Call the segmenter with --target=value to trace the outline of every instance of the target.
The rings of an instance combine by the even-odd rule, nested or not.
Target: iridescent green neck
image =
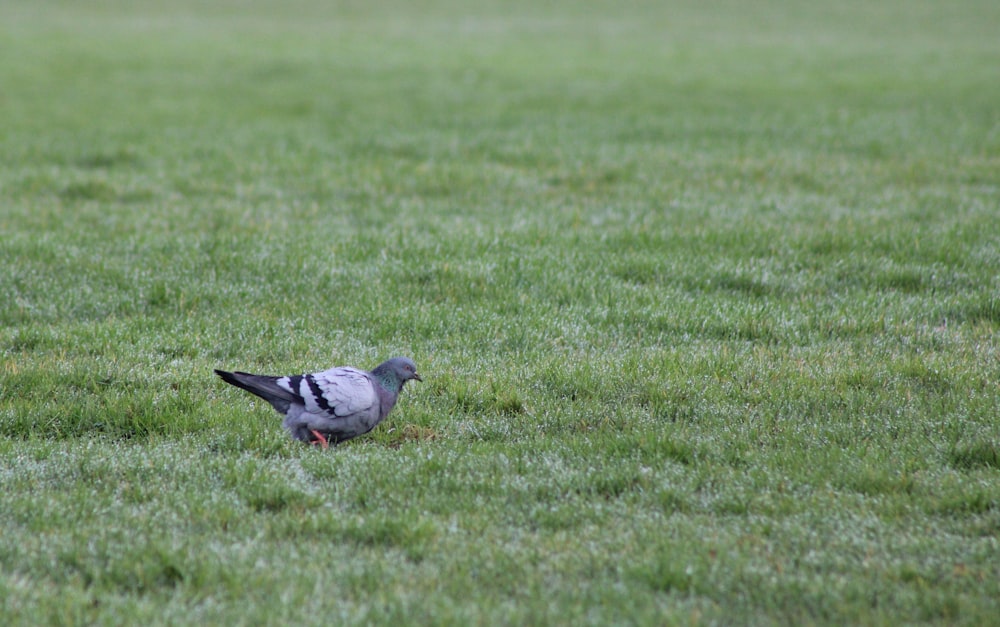
[[[402,386],[402,382],[390,368],[382,368],[381,366],[372,371],[373,376],[385,390],[398,394],[401,390]]]

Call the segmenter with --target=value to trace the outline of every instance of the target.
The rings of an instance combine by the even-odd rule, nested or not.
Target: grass
[[[323,3],[36,3],[14,0],[0,6],[0,480],[0,622],[7,624],[699,624],[996,624],[1000,609],[1000,345],[1000,112],[1000,12],[992,2],[700,3]],[[282,374],[346,364],[369,367],[397,353],[413,356],[427,382],[408,387],[390,419],[371,435],[323,453],[288,439],[271,409],[213,379],[215,366]]]

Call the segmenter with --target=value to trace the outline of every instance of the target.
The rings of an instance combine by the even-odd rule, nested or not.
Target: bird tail
[[[226,382],[249,392],[267,401],[280,413],[285,414],[296,400],[295,395],[277,385],[278,376],[255,375],[243,372],[229,372],[216,369],[215,373]]]

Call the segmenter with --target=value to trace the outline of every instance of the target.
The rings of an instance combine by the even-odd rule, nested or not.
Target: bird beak
[[[420,381],[422,382],[423,380],[419,374],[415,373],[414,373],[412,378],[418,381]]]

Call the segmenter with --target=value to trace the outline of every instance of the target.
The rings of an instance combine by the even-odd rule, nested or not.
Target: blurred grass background
[[[996,533],[1000,526],[998,403],[1000,95],[1000,6],[989,2],[511,3],[11,2],[0,5],[0,313],[0,565],[0,615],[7,624],[151,622],[686,624],[702,622],[992,624],[997,613]],[[214,366],[282,374],[348,364],[369,368],[393,354],[411,354],[428,382],[407,389],[391,419],[372,435],[323,454],[288,440],[273,412],[212,380]]]

